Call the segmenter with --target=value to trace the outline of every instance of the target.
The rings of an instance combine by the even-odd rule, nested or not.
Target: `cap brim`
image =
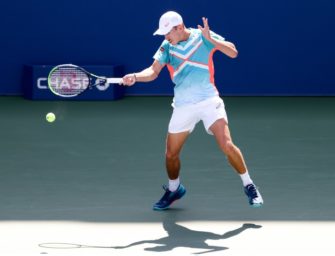
[[[154,36],[156,35],[163,36],[164,36],[171,31],[172,28],[167,27],[167,29],[162,29],[160,28],[155,31]]]
[[[165,35],[169,32],[163,31],[160,29],[158,29],[152,34],[155,35]]]

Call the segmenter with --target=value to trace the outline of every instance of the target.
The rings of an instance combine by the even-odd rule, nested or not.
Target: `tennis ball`
[[[56,119],[56,117],[54,113],[51,112],[46,115],[46,120],[51,123],[55,121]]]

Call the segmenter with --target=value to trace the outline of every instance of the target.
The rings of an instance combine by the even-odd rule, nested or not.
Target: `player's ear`
[[[181,24],[176,26],[178,31],[182,31],[184,28],[184,24]]]

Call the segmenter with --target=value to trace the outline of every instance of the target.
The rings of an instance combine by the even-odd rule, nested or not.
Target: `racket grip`
[[[108,84],[121,84],[123,81],[123,79],[121,78],[107,78],[106,81]]]

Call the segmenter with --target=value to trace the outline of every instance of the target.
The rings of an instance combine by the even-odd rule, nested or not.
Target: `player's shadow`
[[[167,233],[168,236],[153,240],[143,240],[132,243],[128,245],[122,246],[114,246],[113,249],[124,249],[135,246],[145,244],[152,244],[157,246],[144,248],[146,251],[163,252],[170,251],[174,249],[179,247],[183,247],[197,249],[203,249],[207,251],[205,251],[193,254],[202,254],[216,251],[220,251],[228,249],[227,247],[208,245],[205,241],[209,239],[212,240],[216,240],[227,239],[237,235],[244,231],[248,229],[257,229],[263,226],[247,223],[243,224],[242,226],[234,230],[229,231],[223,234],[218,234],[210,232],[204,231],[200,231],[192,230],[180,225],[176,224],[175,214],[171,214],[172,210],[167,211],[169,212],[164,212],[163,228]]]
[[[122,246],[98,246],[67,243],[42,243],[38,245],[43,248],[64,249],[87,248],[101,248],[105,249],[109,248],[118,250],[119,249],[124,249],[139,245],[148,244],[151,246],[145,248],[146,251],[161,252],[167,252],[180,247],[206,250],[195,254],[203,254],[216,251],[220,251],[228,249],[227,247],[210,245],[206,243],[206,240],[216,240],[227,239],[238,235],[242,232],[248,229],[257,229],[262,227],[262,226],[249,223],[245,223],[240,227],[222,234],[211,233],[213,232],[192,230],[180,225],[176,224],[176,216],[178,212],[178,209],[170,209],[169,211],[163,212],[163,229],[167,232],[167,236],[158,239],[150,240],[143,240]]]

